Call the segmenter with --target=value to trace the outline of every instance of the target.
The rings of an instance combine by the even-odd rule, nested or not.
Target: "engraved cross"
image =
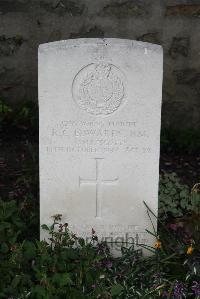
[[[82,179],[79,175],[79,186],[81,186],[83,184],[90,185],[94,185],[96,188],[96,213],[95,217],[97,218],[101,218],[101,213],[102,195],[102,186],[105,185],[116,185],[118,182],[118,177],[111,180],[104,180],[102,176],[102,166],[103,158],[95,158],[96,168],[96,175],[95,179]]]

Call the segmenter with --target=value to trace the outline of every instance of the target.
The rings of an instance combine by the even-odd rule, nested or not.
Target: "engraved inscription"
[[[153,152],[153,148],[148,144],[151,136],[151,132],[149,129],[145,129],[137,122],[133,120],[131,121],[125,120],[127,121],[119,120],[121,121],[99,120],[92,121],[72,120],[64,120],[58,123],[53,126],[49,126],[49,138],[50,142],[46,139],[45,145],[48,153],[60,152],[61,153],[71,152],[84,153],[95,153],[99,155],[106,153],[112,153],[116,152],[131,153],[147,155],[151,155]]]
[[[96,115],[108,115],[112,113],[117,110],[120,106],[124,97],[124,90],[123,75],[121,71],[115,66],[111,64],[98,63],[98,64],[93,63],[93,64],[88,65],[79,71],[77,75],[75,76],[72,87],[73,98],[80,108],[86,111],[91,114]]]
[[[79,178],[79,186],[81,186],[83,184],[91,185],[95,185],[96,189],[96,213],[95,217],[97,218],[101,218],[101,212],[102,194],[102,185],[116,185],[118,182],[118,177],[111,180],[104,180],[102,176],[102,164],[103,158],[95,158],[96,174],[96,175],[95,179],[84,179],[80,177]]]

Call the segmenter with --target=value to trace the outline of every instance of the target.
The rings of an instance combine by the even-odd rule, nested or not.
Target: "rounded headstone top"
[[[116,46],[114,45],[120,46],[133,47],[138,48],[145,49],[157,52],[162,52],[162,46],[155,44],[133,40],[128,39],[110,38],[80,38],[78,39],[71,39],[52,42],[48,43],[40,44],[39,47],[39,52],[41,52],[49,50],[56,48],[63,49],[61,48],[71,47],[75,47],[87,45],[92,44],[90,45],[105,46]]]

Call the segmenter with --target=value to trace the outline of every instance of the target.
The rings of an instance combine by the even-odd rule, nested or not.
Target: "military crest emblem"
[[[115,65],[109,64],[100,63],[98,64],[92,64],[88,65],[79,71],[75,77],[73,83],[72,90],[74,99],[80,108],[86,111],[91,114],[96,115],[108,115],[112,113],[118,109],[121,104],[124,97],[124,92],[123,75],[119,69]]]

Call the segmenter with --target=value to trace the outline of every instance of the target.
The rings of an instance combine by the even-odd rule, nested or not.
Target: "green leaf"
[[[26,241],[24,244],[24,254],[25,258],[27,258],[29,260],[34,258],[36,254],[36,249],[34,243],[30,242],[31,241]]]
[[[111,294],[112,296],[116,296],[120,294],[122,292],[123,288],[124,287],[120,284],[115,284],[117,285],[113,285],[111,289]]]
[[[188,194],[187,194],[186,190],[182,190],[180,193],[180,198],[184,198],[187,197]]]
[[[73,283],[72,281],[69,273],[58,273],[54,274],[54,275],[52,279],[53,283],[57,284],[59,287],[63,287],[68,285],[72,285]]]
[[[49,231],[49,227],[45,224],[41,225],[41,227],[44,231],[45,230]]]
[[[11,224],[7,222],[1,222],[0,225],[0,231],[2,231],[3,230],[11,227]]]
[[[39,285],[35,285],[34,287],[33,285],[31,292],[32,290],[33,296],[34,294],[38,297],[35,298],[44,298],[44,297],[46,294],[45,288],[43,286]]]
[[[11,286],[15,289],[19,283],[21,279],[20,275],[16,275],[12,281]]]
[[[83,247],[84,245],[85,247],[85,240],[83,238],[79,238],[78,241],[79,245]]]

